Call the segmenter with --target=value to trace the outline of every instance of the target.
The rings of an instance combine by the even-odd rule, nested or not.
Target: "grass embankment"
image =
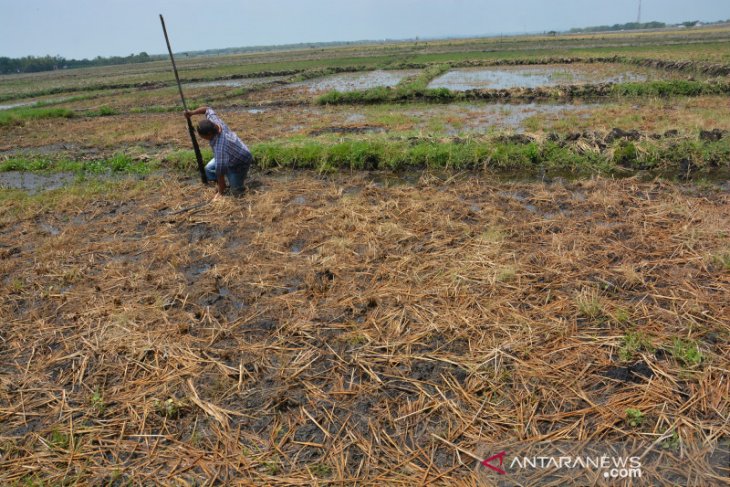
[[[683,80],[674,80],[670,81],[658,80],[657,81],[641,82],[631,82],[616,84],[611,87],[612,94],[616,96],[629,97],[653,97],[726,95],[730,94],[730,83],[707,82]]]
[[[396,170],[414,168],[525,171],[542,168],[552,168],[577,172],[597,172],[610,173],[618,171],[648,170],[660,173],[683,174],[690,172],[709,172],[720,167],[727,168],[730,163],[730,138],[717,141],[677,140],[616,141],[607,146],[584,141],[577,142],[512,140],[508,138],[439,140],[423,139],[407,139],[397,140],[377,138],[362,140],[328,140],[294,139],[256,144],[251,147],[258,166],[262,168],[296,168],[313,169],[324,172],[346,169],[358,170],[383,169]],[[181,151],[167,156],[166,163],[175,168],[189,170],[194,169],[195,161],[193,151]]]
[[[4,126],[17,124],[27,120],[32,120],[50,118],[71,118],[75,116],[75,111],[64,108],[46,108],[24,107],[20,107],[11,109],[0,111],[0,126]]]
[[[48,108],[42,105],[38,106],[22,107],[0,111],[0,127],[5,126],[21,124],[25,121],[32,120],[60,118],[73,118],[78,116],[95,117],[103,117],[116,115],[120,113],[117,109],[107,106],[102,106],[91,110],[77,111],[66,108]]]

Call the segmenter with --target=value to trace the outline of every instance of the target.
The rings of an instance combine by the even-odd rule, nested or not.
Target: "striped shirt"
[[[206,111],[206,118],[221,127],[221,132],[213,136],[210,142],[216,162],[216,176],[219,178],[227,173],[228,169],[251,162],[252,157],[249,149],[240,139],[218,116],[213,109],[209,108]]]

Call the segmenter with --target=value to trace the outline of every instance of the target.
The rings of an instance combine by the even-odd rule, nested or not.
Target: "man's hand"
[[[200,115],[205,114],[208,108],[207,106],[203,106],[193,110],[185,110],[184,113],[185,117],[189,119],[194,115]]]

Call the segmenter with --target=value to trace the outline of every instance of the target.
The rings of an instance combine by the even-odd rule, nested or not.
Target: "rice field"
[[[1,485],[544,485],[603,485],[611,470],[517,469],[514,461],[536,455],[564,456],[576,450],[632,458],[641,465],[621,485],[725,485],[730,463],[728,381],[730,294],[730,73],[729,29],[511,38],[385,44],[182,59],[178,64],[191,106],[212,106],[252,149],[256,162],[244,196],[212,199],[214,189],[201,186],[172,74],[163,62],[0,77],[0,460]]]

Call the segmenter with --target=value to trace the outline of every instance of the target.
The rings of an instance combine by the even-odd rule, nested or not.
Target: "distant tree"
[[[21,73],[29,73],[61,69],[120,64],[139,63],[151,61],[154,58],[144,51],[136,55],[134,54],[124,57],[116,56],[105,58],[97,55],[93,60],[83,59],[79,60],[71,59],[67,60],[59,55],[38,57],[30,56],[15,59],[6,57],[0,57],[0,74]]]
[[[570,33],[583,33],[611,31],[638,30],[636,29],[654,29],[666,27],[666,24],[661,22],[652,22],[644,23],[631,22],[624,24],[615,24],[611,26],[606,25],[581,28],[576,28],[570,29]]]

